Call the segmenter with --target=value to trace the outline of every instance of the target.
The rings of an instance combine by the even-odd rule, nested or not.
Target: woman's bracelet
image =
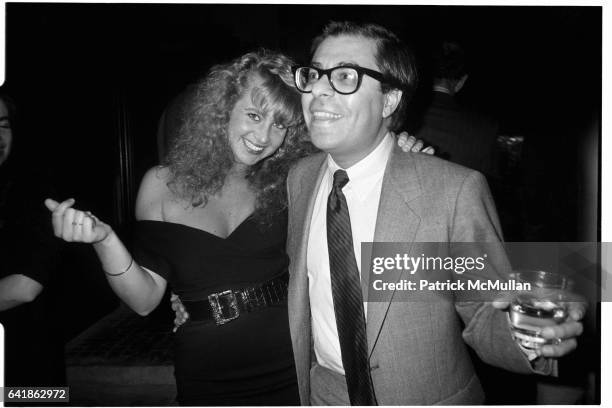
[[[130,262],[127,268],[123,271],[119,273],[113,274],[106,271],[104,271],[106,275],[111,276],[119,276],[125,273],[132,267],[133,263],[133,257],[132,257]]]

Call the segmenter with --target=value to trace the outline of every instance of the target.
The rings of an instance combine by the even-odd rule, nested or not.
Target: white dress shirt
[[[310,302],[315,354],[320,365],[344,375],[332,296],[326,222],[327,202],[333,183],[333,173],[340,168],[328,154],[327,168],[316,196],[308,238],[307,263]],[[343,187],[350,216],[354,250],[357,266],[361,275],[361,242],[373,242],[384,171],[395,143],[393,136],[386,135],[373,152],[346,170],[350,181]],[[367,311],[367,305],[364,300],[364,311]]]

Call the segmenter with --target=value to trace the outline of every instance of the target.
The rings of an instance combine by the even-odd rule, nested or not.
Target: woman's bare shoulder
[[[168,182],[170,178],[170,172],[168,168],[163,166],[155,166],[148,170],[144,176],[141,182],[136,203],[136,219],[141,220],[152,220],[163,221],[162,210],[164,201],[168,199],[171,193],[168,187]]]

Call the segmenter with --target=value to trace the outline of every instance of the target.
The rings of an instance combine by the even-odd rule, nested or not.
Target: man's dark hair
[[[381,83],[382,92],[385,93],[393,89],[401,89],[403,92],[401,100],[391,118],[390,130],[397,132],[401,129],[406,116],[407,108],[416,88],[417,82],[417,72],[415,59],[412,53],[408,48],[395,34],[383,27],[375,24],[363,24],[351,22],[338,22],[332,21],[324,28],[322,33],[313,40],[311,51],[311,57],[318,47],[326,38],[345,35],[350,36],[359,36],[376,41],[377,46],[376,59],[379,69],[385,77],[390,79],[395,84]]]
[[[466,55],[464,50],[459,43],[452,41],[442,41],[432,53],[433,74],[434,78],[457,80],[464,76],[467,72],[466,59]]]

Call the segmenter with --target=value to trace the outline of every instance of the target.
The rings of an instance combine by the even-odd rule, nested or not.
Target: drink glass
[[[555,344],[556,340],[543,338],[540,334],[545,327],[558,324],[564,322],[568,316],[568,302],[570,298],[571,281],[561,274],[553,272],[538,270],[522,270],[511,273],[511,279],[521,283],[527,283],[531,284],[531,290],[518,292],[511,304],[508,312],[514,335],[525,349],[535,350],[546,344]]]

